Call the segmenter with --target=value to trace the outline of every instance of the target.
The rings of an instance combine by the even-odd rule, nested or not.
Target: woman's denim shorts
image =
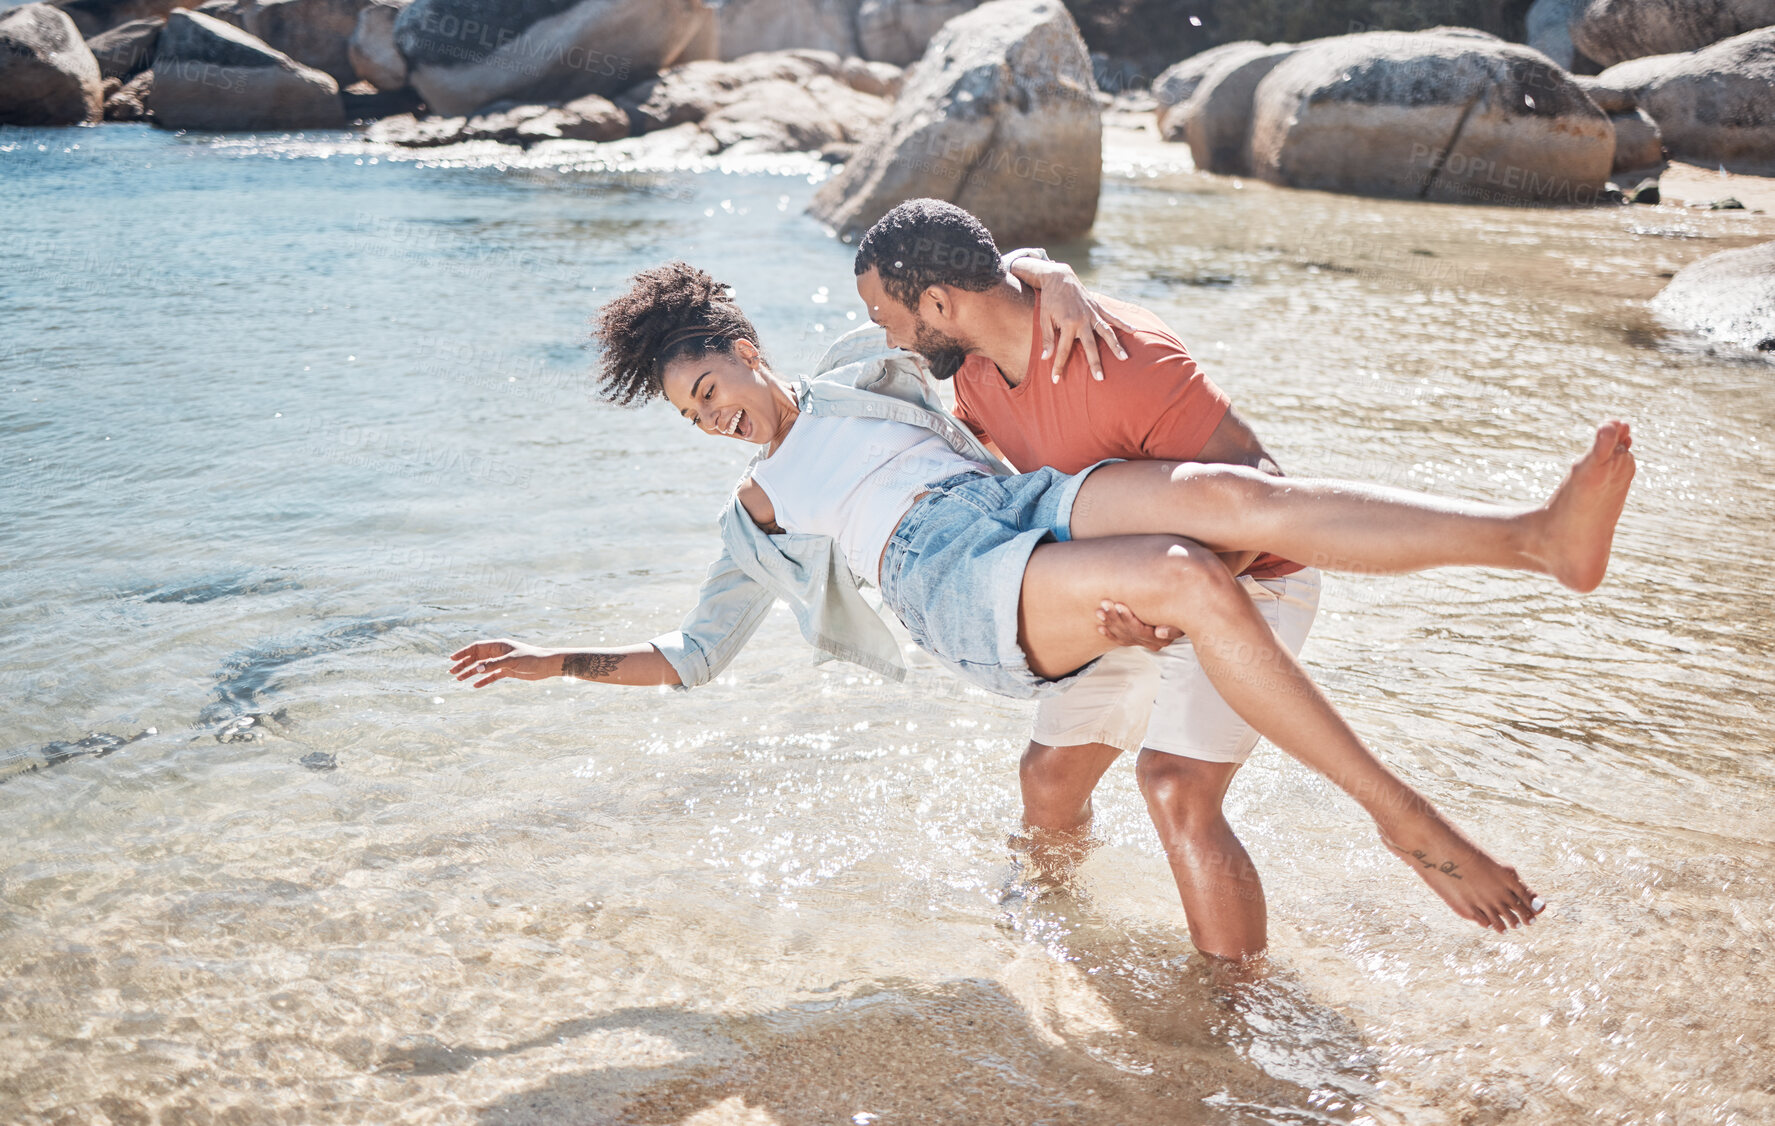
[[[893,609],[918,645],[966,680],[1001,695],[1022,698],[1051,695],[1089,669],[1091,664],[1053,681],[1033,674],[1018,640],[1018,613],[1024,572],[1033,550],[1044,541],[1069,541],[1071,510],[1085,478],[1097,465],[1070,476],[1049,468],[1011,477],[966,473],[937,483],[903,518],[884,550],[880,587],[884,602]]]

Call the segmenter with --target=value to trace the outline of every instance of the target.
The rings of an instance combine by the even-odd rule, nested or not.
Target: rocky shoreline
[[[1775,175],[1775,0],[1704,6],[1684,0],[1537,0],[1526,16],[1527,45],[1468,27],[1361,31],[1298,42],[1225,42],[1175,63],[1142,88],[1109,97],[1096,79],[1127,69],[1091,51],[1062,0],[775,0],[411,0],[58,0],[54,0],[0,11],[0,124],[43,126],[143,120],[162,128],[221,132],[361,128],[366,140],[421,149],[479,141],[527,148],[546,141],[604,144],[634,140],[677,159],[806,151],[841,166],[809,209],[841,237],[856,234],[900,200],[925,194],[961,202],[1007,242],[1054,241],[1087,233],[1098,208],[1105,110],[1144,104],[1165,140],[1188,146],[1196,169],[1298,188],[1449,203],[1567,205],[1659,202],[1659,178],[1672,161],[1752,175]]]
[[[1094,76],[1118,72],[1114,61],[1090,54],[1069,11],[1055,0],[728,0],[715,8],[701,0],[203,0],[53,0],[0,12],[0,123],[43,125],[145,120],[168,129],[252,131],[366,127],[376,140],[422,147],[480,139],[527,146],[548,138],[606,142],[694,124],[674,140],[689,153],[810,151],[844,164],[872,132],[907,133],[906,122],[921,115],[993,126],[941,150],[1013,149],[1027,180],[1053,177],[1043,132],[1077,132],[1062,178],[1090,173],[1078,150],[1109,101]],[[1176,63],[1148,84],[1162,135],[1189,146],[1198,169],[1300,187],[1447,201],[1585,203],[1615,200],[1662,168],[1666,157],[1755,174],[1775,173],[1775,0],[1713,6],[1673,0],[1537,0],[1526,17],[1527,46],[1469,27],[1354,32],[1296,43],[1227,42]],[[1029,122],[1019,125],[995,109],[993,84],[1012,91]],[[961,85],[930,72],[956,73],[957,48],[979,72]],[[875,169],[876,191],[921,179]]]

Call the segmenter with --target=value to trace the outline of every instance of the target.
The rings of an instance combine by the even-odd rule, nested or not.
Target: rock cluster
[[[1255,176],[1296,187],[1451,201],[1583,203],[1624,197],[1608,179],[1626,184],[1656,176],[1667,157],[1752,173],[1775,173],[1775,0],[1537,0],[1528,14],[1529,48],[1468,29],[1357,33],[1296,44],[1231,43],[1199,54],[1164,71],[1153,84],[1160,133],[1167,140],[1189,143],[1197,168],[1214,173]],[[1652,198],[1642,183],[1636,198]]]
[[[759,53],[800,55],[788,73],[757,78],[761,66],[749,64],[730,74],[697,73],[678,82],[720,87],[698,103],[696,148],[766,150],[807,146],[839,154],[880,118],[899,85],[900,64],[919,55],[943,21],[974,8],[979,0],[728,0],[716,7],[707,0],[57,0],[9,9],[0,16],[0,124],[43,125],[146,119],[168,127],[231,130],[322,128],[419,109],[448,123],[540,106],[556,111],[523,130],[495,129],[504,138],[611,136],[620,116],[605,108],[588,116],[568,108],[585,97],[620,98],[630,107],[647,101],[628,92],[661,74],[699,61],[737,63]],[[435,138],[451,135],[448,125],[390,126],[389,135]]]
[[[1643,57],[1613,66],[1596,77],[1598,86],[1612,93],[1626,95],[1655,122],[1671,158],[1738,171],[1766,174],[1775,172],[1775,30],[1774,26],[1740,34],[1693,52]]]
[[[1636,58],[1694,51],[1742,33],[1775,24],[1775,0],[1592,0],[1575,5],[1567,27],[1572,44],[1582,54],[1606,68]]]

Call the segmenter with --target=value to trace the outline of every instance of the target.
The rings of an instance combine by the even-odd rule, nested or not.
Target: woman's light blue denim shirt
[[[857,580],[832,537],[807,534],[766,534],[750,517],[735,494],[718,520],[724,552],[709,569],[696,605],[677,629],[650,641],[674,668],[686,688],[715,679],[754,634],[776,598],[788,603],[806,640],[827,653],[899,681],[907,675],[898,643],[880,616],[861,596]],[[1011,471],[944,409],[932,378],[912,353],[887,348],[884,330],[869,324],[841,337],[822,357],[811,380],[791,385],[800,410],[811,415],[874,417],[918,425],[938,435],[960,454],[1004,474]]]

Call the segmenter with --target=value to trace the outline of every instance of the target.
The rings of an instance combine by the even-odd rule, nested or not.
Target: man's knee
[[[1168,822],[1180,831],[1219,831],[1225,824],[1221,808],[1224,795],[1238,764],[1208,762],[1151,750],[1143,750],[1136,765],[1137,781],[1150,806],[1163,813]]]
[[[1033,790],[1041,790],[1051,785],[1055,766],[1057,748],[1031,741],[1019,761],[1019,778],[1024,794],[1028,795]]]
[[[1064,819],[1071,820],[1088,815],[1091,794],[1103,773],[1121,752],[1116,748],[1098,744],[1078,746],[1050,746],[1031,741],[1019,762],[1019,777],[1026,815],[1035,815],[1044,820]]]

